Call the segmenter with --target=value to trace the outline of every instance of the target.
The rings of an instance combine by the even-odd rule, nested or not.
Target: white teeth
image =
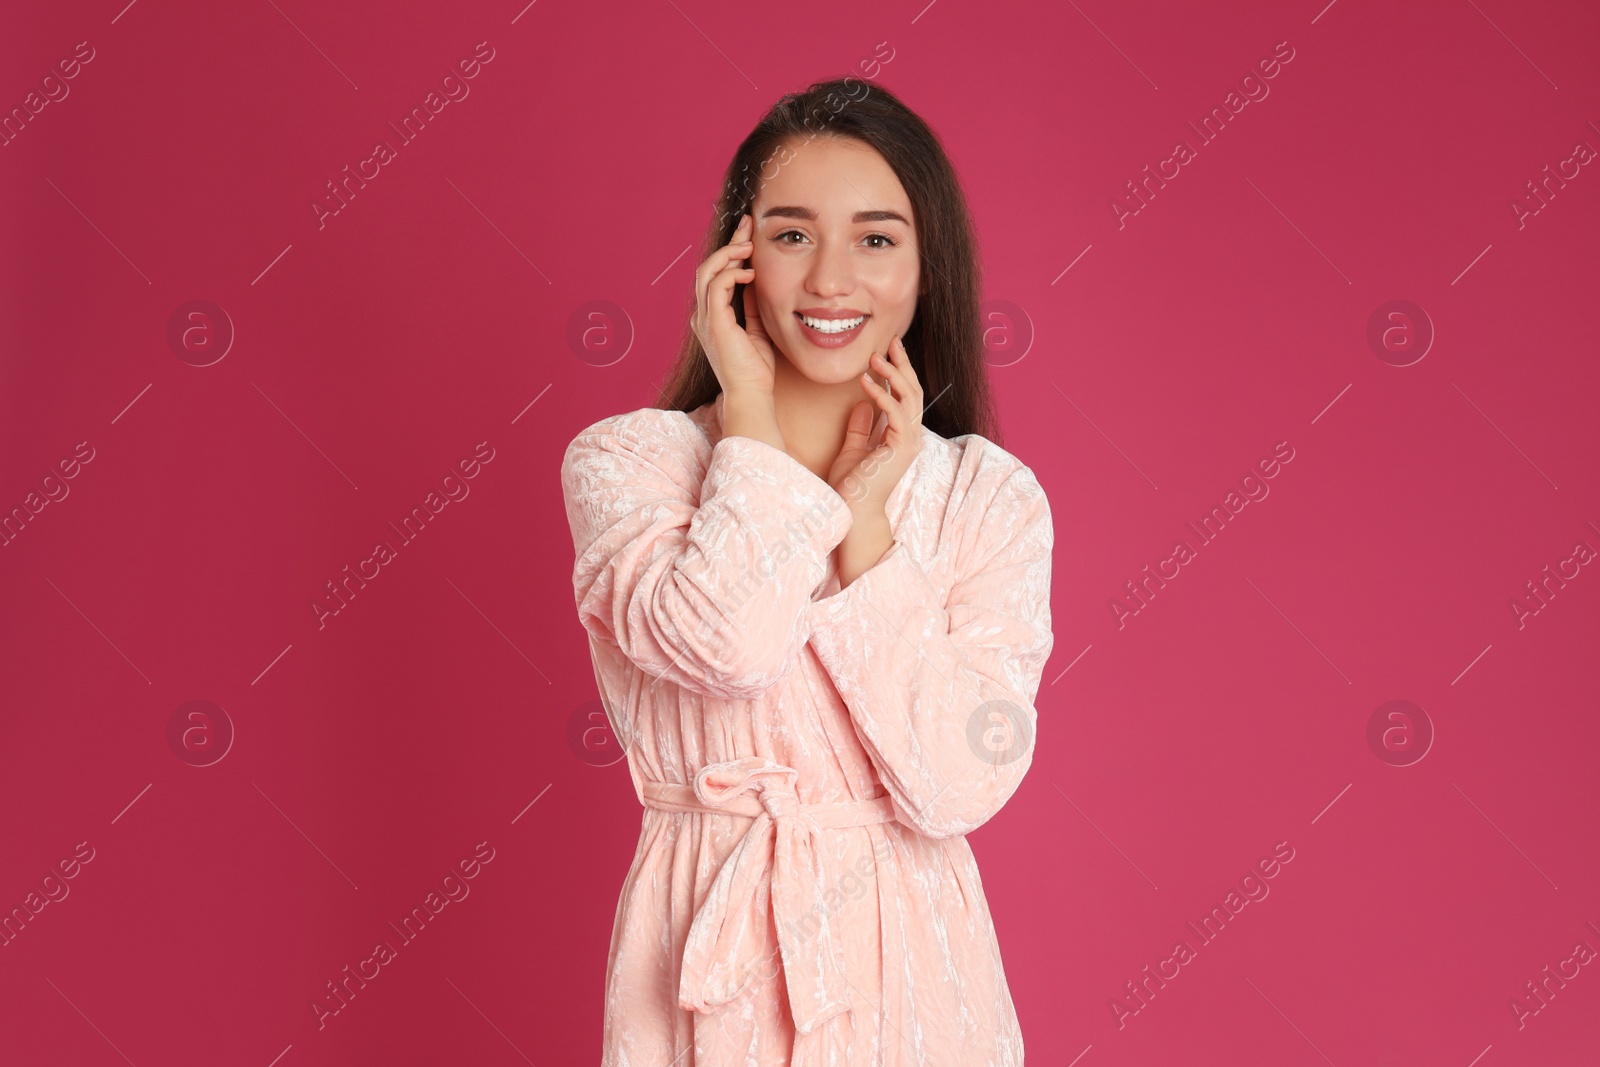
[[[802,321],[807,325],[820,332],[827,333],[836,333],[845,332],[858,326],[865,321],[865,315],[843,320],[825,319],[816,319],[801,315]]]

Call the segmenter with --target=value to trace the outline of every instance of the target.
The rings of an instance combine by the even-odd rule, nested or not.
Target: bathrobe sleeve
[[[568,446],[561,467],[562,486],[576,553],[573,581],[579,619],[592,638],[614,645],[645,673],[701,694],[729,698],[755,698],[791,668],[806,637],[798,623],[825,574],[829,555],[852,525],[849,505],[830,485],[782,450],[752,438],[728,435],[717,442],[702,476],[704,437],[680,412],[649,408],[604,419],[583,431]]]
[[[949,536],[954,538],[957,573],[946,599],[903,545],[896,541],[875,564],[838,593],[816,603],[810,642],[844,701],[871,760],[894,803],[898,821],[934,838],[967,834],[991,818],[1018,787],[1032,760],[1037,714],[1033,703],[1053,644],[1049,601],[1053,528],[1048,501],[1030,469],[1017,463],[991,492],[968,492]]]

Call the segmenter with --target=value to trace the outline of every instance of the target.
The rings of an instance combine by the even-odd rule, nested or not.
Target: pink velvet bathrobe
[[[605,988],[603,1067],[1020,1067],[1024,1046],[975,859],[964,835],[987,822],[1013,794],[1031,763],[1039,682],[1053,643],[1049,602],[1053,529],[1048,502],[1032,472],[1004,449],[975,434],[946,439],[923,427],[921,449],[885,506],[895,542],[874,565],[841,591],[832,554],[853,521],[846,499],[795,459],[763,441],[722,434],[723,396],[689,413],[647,408],[600,420],[571,441],[560,470],[576,554],[573,588],[604,706],[623,746],[643,813],[638,847],[617,904]]]

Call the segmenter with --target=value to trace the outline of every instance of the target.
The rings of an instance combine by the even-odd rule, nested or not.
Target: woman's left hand
[[[919,452],[922,442],[923,390],[899,336],[890,342],[889,358],[874,352],[869,369],[859,380],[869,399],[861,401],[850,412],[844,443],[826,479],[857,515],[882,514],[891,492]],[[888,378],[893,394],[878,382],[877,377]]]

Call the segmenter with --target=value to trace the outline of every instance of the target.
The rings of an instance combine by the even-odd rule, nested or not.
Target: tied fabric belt
[[[749,757],[705,765],[695,776],[692,786],[648,781],[643,783],[644,804],[667,811],[737,815],[754,820],[721,868],[689,929],[682,962],[679,998],[682,1009],[708,1013],[738,996],[754,977],[758,966],[772,955],[771,928],[775,924],[794,1024],[804,1034],[851,1007],[842,944],[823,897],[825,866],[818,846],[821,829],[894,822],[893,804],[887,794],[861,801],[801,805],[796,792],[797,770],[760,757]]]

